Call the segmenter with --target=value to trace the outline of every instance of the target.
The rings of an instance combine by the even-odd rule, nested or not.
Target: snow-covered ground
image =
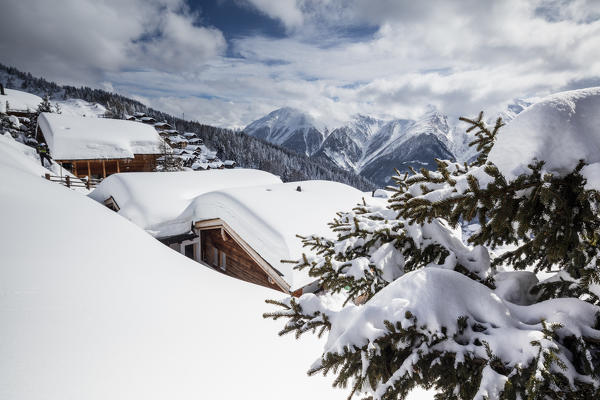
[[[0,399],[184,399],[211,398],[228,399],[249,398],[272,399],[343,399],[347,391],[330,388],[332,377],[307,377],[306,372],[324,344],[313,337],[304,337],[298,343],[292,336],[276,337],[282,323],[262,319],[262,313],[269,310],[264,299],[281,297],[281,293],[225,276],[191,260],[163,245],[134,224],[86,196],[41,178],[47,173],[74,177],[54,162],[43,168],[34,149],[6,135],[0,135],[0,336]],[[80,100],[59,101],[63,120],[101,116],[106,110],[101,106]],[[42,98],[15,90],[10,108],[35,109]],[[432,395],[418,389],[413,398],[429,399]]]
[[[0,234],[0,293],[0,398],[21,399],[186,399],[211,398],[234,399],[245,397],[267,399],[344,398],[344,392],[332,390],[325,379],[307,377],[305,373],[318,349],[318,343],[310,338],[295,344],[293,337],[276,338],[277,324],[261,319],[265,298],[281,296],[277,292],[233,279],[203,267],[162,245],[133,224],[93,201],[58,185],[2,165],[0,169],[0,208],[3,212]]]
[[[88,102],[84,100],[80,99],[69,99],[67,100],[58,101],[54,104],[58,104],[63,115],[72,116],[95,117],[101,117],[106,113],[107,109],[103,106],[101,104]]]
[[[261,314],[268,309],[263,299],[281,297],[280,293],[228,277],[204,267],[161,244],[135,225],[87,197],[41,178],[44,169],[36,161],[35,151],[5,136],[0,136],[0,209],[2,221],[0,225],[0,363],[0,399],[187,399],[210,398],[228,399],[249,398],[272,399],[343,399],[347,393],[330,387],[330,378],[307,377],[305,373],[322,345],[315,338],[305,337],[298,342],[291,336],[279,338],[274,334],[281,328],[279,323],[262,319]]]
[[[0,168],[5,169],[15,169],[32,175],[38,177],[42,177],[48,173],[57,176],[69,176],[74,180],[79,179],[62,167],[53,160],[50,166],[47,161],[45,163],[46,167],[41,166],[39,156],[33,148],[17,141],[9,134],[0,135]],[[74,190],[85,193],[89,192],[82,184],[81,187],[73,187]]]

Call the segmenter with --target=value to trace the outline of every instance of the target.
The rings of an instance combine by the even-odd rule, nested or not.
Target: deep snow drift
[[[185,399],[212,398],[228,399],[249,398],[271,399],[345,398],[343,391],[332,389],[324,379],[308,378],[305,373],[320,345],[309,337],[296,344],[293,337],[278,339],[272,335],[279,325],[261,318],[265,298],[277,296],[277,292],[237,280],[207,269],[162,245],[130,222],[88,198],[58,185],[0,164],[0,208],[3,222],[0,226],[0,322],[0,399]]]
[[[16,141],[9,133],[0,135],[0,168],[15,168],[19,170],[38,177],[42,177],[48,173],[57,176],[70,176],[74,181],[79,179],[55,162],[53,160],[50,165],[46,160],[46,167],[42,167],[38,155],[35,150],[31,147]],[[73,190],[80,192],[88,193],[89,192],[82,184],[81,187],[73,187]]]

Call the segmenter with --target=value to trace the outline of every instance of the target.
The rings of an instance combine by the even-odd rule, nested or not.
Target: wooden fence
[[[57,182],[69,188],[78,187],[84,187],[90,190],[98,185],[101,181],[101,179],[78,178],[69,176],[56,176],[48,173],[44,175],[46,179],[53,182]]]

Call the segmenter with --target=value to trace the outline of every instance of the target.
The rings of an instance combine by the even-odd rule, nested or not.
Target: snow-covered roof
[[[195,170],[199,170],[199,169],[203,170],[207,170],[209,167],[209,163],[207,162],[194,162],[191,168]]]
[[[208,162],[208,167],[212,169],[217,169],[222,167],[223,165],[224,164],[220,161],[214,161],[209,163]]]
[[[306,251],[297,235],[317,234],[327,236],[332,236],[327,224],[333,220],[337,212],[352,209],[363,198],[363,192],[344,184],[330,181],[304,181],[279,184],[235,188],[213,191],[197,197],[177,220],[183,226],[189,223],[218,218],[225,222],[270,265],[279,271],[292,290],[300,289],[316,279],[308,276],[307,270],[301,271],[293,270],[293,264],[284,263],[280,260],[295,260],[300,258],[302,253]],[[235,169],[223,171],[238,171]]]
[[[171,136],[167,139],[171,142],[174,143],[179,143],[186,142],[187,144],[187,139],[179,135],[175,136]]]
[[[8,101],[10,110],[25,110],[29,109],[32,112],[36,110],[38,105],[42,102],[42,98],[36,95],[21,91],[10,89],[5,89],[5,95],[0,95],[0,112],[6,113],[6,102]]]
[[[116,119],[82,117],[74,115],[66,115],[50,113],[41,113],[38,119],[38,124],[48,144],[53,159],[62,160],[98,159],[133,158],[135,154],[160,154],[162,140],[153,127],[139,122]]]
[[[119,213],[156,237],[165,237],[187,232],[190,228],[191,220],[184,226],[178,226],[178,230],[173,230],[169,223],[178,217],[192,201],[196,197],[206,192],[233,187],[281,183],[280,178],[274,175],[264,171],[250,169],[232,169],[228,170],[214,170],[198,172],[193,171],[175,172],[143,172],[114,174],[103,180],[89,196],[100,203],[112,196],[120,208]]]

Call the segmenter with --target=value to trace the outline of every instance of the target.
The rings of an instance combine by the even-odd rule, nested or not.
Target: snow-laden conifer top
[[[6,95],[0,95],[0,113],[6,113],[6,102],[9,102],[9,110],[28,110],[32,112],[36,110],[38,105],[42,102],[42,98],[36,95],[21,91],[10,89],[4,89]]]
[[[536,160],[545,161],[544,169],[559,176],[572,172],[582,158],[595,170],[599,168],[593,164],[600,163],[600,87],[558,93],[547,97],[518,114],[507,126],[501,129],[497,141],[491,151],[488,159],[494,163],[506,178],[513,179],[520,174],[528,172],[527,165]],[[600,187],[600,179],[596,182],[596,187]]]
[[[132,121],[102,118],[89,118],[72,115],[66,115],[50,113],[41,113],[38,119],[39,126],[48,144],[52,157],[58,160],[105,159],[114,159],[133,158],[135,154],[160,154],[162,140],[154,128],[150,125]]]
[[[156,237],[163,237],[185,233],[190,230],[191,220],[182,225],[171,226],[170,222],[180,215],[195,197],[207,192],[234,187],[254,185],[261,185],[281,183],[280,178],[268,172],[257,170],[237,169],[173,172],[146,172],[114,174],[106,178],[89,196],[100,203],[112,196],[120,208],[119,213]]]
[[[305,181],[280,184],[233,188],[207,193],[195,199],[178,220],[183,224],[189,226],[188,221],[198,221],[219,218],[225,222],[264,259],[281,273],[293,290],[300,288],[316,279],[308,276],[307,270],[302,271],[292,270],[293,264],[280,262],[283,260],[297,260],[305,250],[297,235],[321,234],[325,236],[332,236],[327,224],[332,221],[338,211],[349,210],[362,200],[364,194],[356,189],[341,183],[326,181]]]

